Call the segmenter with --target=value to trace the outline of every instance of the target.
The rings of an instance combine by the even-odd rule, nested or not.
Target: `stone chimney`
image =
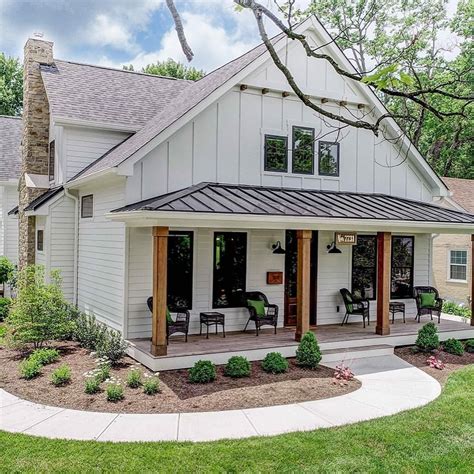
[[[19,183],[19,263],[20,269],[26,265],[35,263],[35,216],[25,216],[25,208],[36,198],[43,193],[49,185],[48,167],[50,118],[48,101],[40,70],[40,64],[53,64],[53,43],[36,38],[29,38],[25,45],[24,52],[23,119],[22,156],[21,176]]]

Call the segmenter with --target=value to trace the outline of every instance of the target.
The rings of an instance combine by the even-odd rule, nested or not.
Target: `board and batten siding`
[[[61,137],[62,143],[63,156],[62,160],[65,160],[66,166],[66,178],[69,180],[105,153],[121,142],[130,135],[124,132],[104,130],[98,130],[90,128],[80,127],[64,127]]]
[[[128,275],[128,299],[127,338],[151,337],[151,314],[146,304],[146,300],[152,294],[152,237],[150,228],[129,228]],[[272,303],[278,304],[280,308],[279,326],[283,326],[283,285],[266,285],[266,271],[284,271],[284,255],[273,255],[271,245],[278,240],[284,242],[284,231],[274,230],[241,230],[248,234],[247,241],[247,291],[258,290],[264,292]],[[193,307],[191,312],[190,333],[199,333],[199,313],[212,310],[213,264],[213,229],[195,229],[194,234],[194,257]],[[248,311],[243,308],[217,309],[226,315],[226,331],[238,331],[243,329],[248,318]],[[254,329],[254,325],[249,324],[249,330]]]
[[[125,298],[124,289],[126,246],[126,239],[125,224],[116,222],[112,222],[105,217],[106,213],[124,204],[123,180],[115,180],[111,182],[105,182],[98,186],[81,188],[79,198],[89,194],[93,194],[93,218],[79,218],[78,271],[78,305],[81,310],[95,315],[98,320],[104,322],[113,328],[122,331],[124,318],[124,302]]]

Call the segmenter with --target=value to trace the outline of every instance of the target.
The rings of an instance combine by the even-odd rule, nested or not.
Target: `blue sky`
[[[163,0],[0,0],[0,50],[8,55],[22,58],[22,51],[25,41],[36,32],[42,33],[44,38],[54,42],[54,53],[56,58],[115,67],[131,63],[138,69],[150,63],[170,57],[178,60],[185,61],[181,51],[170,15]],[[232,0],[176,0],[176,4],[181,12],[187,37],[196,56],[191,65],[209,71],[245,52],[259,42],[255,21],[249,11],[235,12]],[[450,0],[449,10],[453,11],[458,0]],[[273,0],[261,0],[264,4],[271,5]],[[299,0],[302,7],[310,0]]]

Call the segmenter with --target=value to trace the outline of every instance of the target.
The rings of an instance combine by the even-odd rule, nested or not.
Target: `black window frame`
[[[335,177],[339,177],[340,175],[340,142],[319,141],[318,146],[318,174],[321,176]],[[337,174],[325,173],[321,171],[321,151],[322,145],[336,145],[337,147]]]
[[[373,278],[372,282],[373,288],[373,297],[367,298],[363,292],[361,294],[362,297],[367,299],[373,301],[377,299],[377,277],[378,255],[378,244],[377,235],[369,235],[363,234],[357,236],[357,244],[352,247],[351,274],[351,289],[352,293],[360,289],[354,287],[354,268],[373,269]],[[357,246],[359,239],[369,239],[373,240],[373,244],[375,251],[374,264],[371,266],[354,265],[354,251]]]
[[[43,252],[44,250],[44,229],[37,229],[36,234],[36,250],[39,252]],[[41,235],[41,239],[40,237]]]
[[[54,181],[55,177],[55,140],[53,140],[49,143],[48,160],[48,174],[49,180],[50,182]]]
[[[216,231],[213,233],[213,257],[212,280],[212,309],[219,309],[238,308],[244,306],[243,298],[237,300],[226,305],[218,305],[216,295],[217,285],[216,276],[217,278],[216,269],[217,262],[216,257],[216,243],[218,236],[226,236],[240,234],[244,237],[244,257],[243,280],[243,285],[242,292],[246,292],[248,261],[248,236],[247,232]],[[235,280],[235,271],[230,278]]]
[[[192,310],[193,306],[194,288],[194,231],[170,231],[168,238],[168,259],[167,263],[168,267],[167,272],[167,305],[172,312],[182,309]],[[171,261],[172,255],[173,253],[171,247],[172,243],[171,239],[183,236],[190,236],[190,247],[189,251],[190,261],[190,272],[188,284],[190,285],[188,289],[180,293],[189,293],[185,296],[188,298],[188,304],[177,304],[176,301],[171,301],[170,296],[171,281],[170,277],[172,274],[172,269],[170,272],[170,269],[175,263]],[[180,285],[184,287],[186,283],[185,279],[185,275],[183,275],[183,267],[180,265],[177,269],[181,279]]]
[[[405,235],[392,235],[391,244],[391,262],[390,293],[390,299],[413,299],[414,277],[414,271],[415,249],[415,236]],[[394,239],[410,239],[412,243],[411,246],[412,250],[411,259],[411,266],[394,266]],[[410,268],[410,276],[409,285],[410,291],[404,296],[400,296],[393,292],[393,280],[394,268]]]
[[[288,137],[283,135],[265,134],[264,137],[264,171],[270,172],[287,173],[288,171]],[[284,140],[285,154],[285,169],[278,169],[272,168],[267,166],[267,139],[280,139]]]
[[[84,219],[93,218],[94,216],[94,203],[93,194],[89,194],[81,197],[81,218]],[[90,198],[92,203],[91,208],[91,213],[90,215],[86,215],[84,212],[84,202],[86,198]]]
[[[292,174],[314,175],[315,157],[315,128],[294,125],[292,128]],[[312,143],[311,141],[312,152],[311,171],[295,171],[295,132],[297,129],[304,130],[310,130],[312,135]]]

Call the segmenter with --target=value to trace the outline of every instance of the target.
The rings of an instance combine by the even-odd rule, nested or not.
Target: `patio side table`
[[[204,324],[206,327],[206,339],[210,338],[209,337],[209,326],[215,325],[216,335],[218,332],[218,326],[220,325],[222,326],[223,336],[225,339],[225,315],[221,313],[217,312],[200,312],[200,335],[202,335],[202,325]]]
[[[390,302],[389,305],[389,311],[392,315],[392,324],[394,324],[395,317],[395,313],[399,313],[399,312],[403,313],[403,322],[406,323],[405,316],[405,303],[401,302]]]

